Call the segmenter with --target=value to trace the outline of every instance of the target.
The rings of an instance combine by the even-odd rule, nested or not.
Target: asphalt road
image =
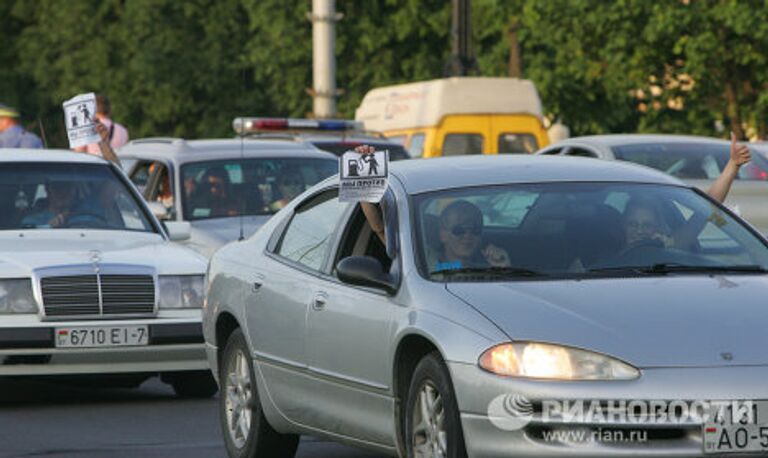
[[[156,378],[150,379],[137,389],[100,389],[34,380],[0,379],[0,457],[91,458],[101,457],[120,458],[139,457],[156,458],[204,458],[226,457],[217,414],[218,399],[200,400],[183,400],[175,398],[171,389]],[[297,454],[298,458],[384,458],[379,455],[313,438],[303,438]]]

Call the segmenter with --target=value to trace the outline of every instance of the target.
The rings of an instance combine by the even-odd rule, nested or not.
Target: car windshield
[[[209,161],[189,163],[181,167],[181,177],[183,189],[183,199],[182,204],[185,220],[195,220],[246,215],[267,215],[276,213],[290,201],[309,187],[333,174],[338,172],[338,161],[331,159],[282,158],[254,159]]]
[[[725,144],[720,145],[701,143],[663,143],[643,143],[617,146],[613,146],[612,150],[617,159],[651,167],[682,179],[716,179],[721,173],[728,161],[730,156],[729,145]],[[740,168],[737,179],[748,180],[768,180],[768,161],[758,154],[753,154],[751,161]]]
[[[333,142],[327,141],[314,141],[313,144],[317,147],[323,150],[334,154],[340,156],[346,152],[352,150],[356,147],[365,144],[373,146],[378,150],[382,150],[385,149],[389,151],[389,157],[391,161],[401,160],[410,158],[410,156],[403,146],[395,143],[388,143],[384,144],[376,142],[367,143],[363,141],[351,142],[353,141],[337,141]]]
[[[114,230],[155,231],[150,223],[135,196],[110,166],[98,164],[56,163],[0,163],[0,230],[81,228]]]
[[[496,280],[500,278],[529,279],[591,278],[615,275],[656,275],[674,272],[761,272],[768,268],[768,249],[763,241],[723,209],[693,190],[678,186],[628,183],[543,183],[463,188],[415,195],[418,252],[422,270],[428,278],[443,281]]]

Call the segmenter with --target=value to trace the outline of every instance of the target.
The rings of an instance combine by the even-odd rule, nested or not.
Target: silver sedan
[[[730,142],[724,140],[698,136],[676,135],[616,134],[575,137],[552,144],[535,153],[546,155],[562,155],[625,161],[644,165],[667,173],[705,191],[710,188],[725,167],[729,159]],[[729,193],[725,204],[756,227],[764,234],[768,234],[768,207],[764,203],[768,194],[768,160],[761,154],[752,154],[752,160],[741,167]],[[761,151],[759,145],[750,142],[749,146],[753,153]]]
[[[229,456],[293,456],[300,435],[321,436],[384,453],[410,457],[639,456],[662,457],[768,451],[768,358],[766,351],[768,241],[729,210],[671,176],[635,165],[546,156],[484,156],[392,163],[388,191],[379,207],[386,236],[379,238],[358,204],[339,203],[337,178],[326,179],[296,199],[247,240],[222,247],[211,259],[203,324],[209,360],[221,386],[220,419]]]

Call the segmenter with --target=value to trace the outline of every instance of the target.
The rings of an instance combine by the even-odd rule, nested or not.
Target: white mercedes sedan
[[[68,151],[0,149],[0,376],[30,376],[99,374],[135,386],[151,376],[159,374],[181,396],[208,397],[218,390],[206,363],[201,326],[201,312],[206,264],[204,257],[170,241],[189,236],[188,223],[170,223],[164,228],[151,213],[121,169],[97,157]]]

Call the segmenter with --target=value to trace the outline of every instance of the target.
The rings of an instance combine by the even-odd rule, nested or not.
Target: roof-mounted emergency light
[[[233,128],[237,134],[242,135],[253,133],[268,131],[289,131],[310,130],[333,131],[340,131],[363,130],[363,124],[357,121],[333,119],[322,120],[306,119],[284,118],[256,118],[241,117],[233,119]]]

